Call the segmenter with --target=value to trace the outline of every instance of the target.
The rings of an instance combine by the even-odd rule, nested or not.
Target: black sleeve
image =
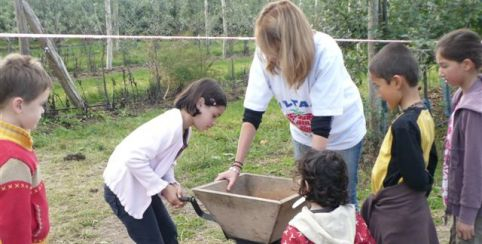
[[[392,162],[399,169],[401,176],[409,187],[417,191],[429,191],[433,180],[429,173],[426,169],[421,146],[421,137],[419,129],[415,122],[405,121],[405,123],[394,123],[392,126],[393,139],[392,146]]]
[[[429,156],[429,162],[427,168],[428,172],[430,176],[429,188],[427,191],[426,196],[428,197],[429,193],[430,194],[434,180],[434,176],[437,165],[438,159],[435,143],[435,141],[432,145]]]
[[[257,130],[261,122],[264,111],[256,111],[245,108],[244,110],[243,121],[243,122],[247,122],[252,124]]]
[[[438,158],[435,143],[435,141],[432,145],[429,156],[429,162],[427,168],[428,171],[433,179],[435,172],[437,166]]]
[[[331,126],[333,118],[333,116],[314,116],[311,121],[311,128],[313,133],[317,135],[321,136],[325,138],[328,138],[331,130]]]

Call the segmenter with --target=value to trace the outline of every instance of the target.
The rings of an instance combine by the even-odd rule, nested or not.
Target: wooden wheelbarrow
[[[301,210],[301,205],[294,209],[292,207],[293,203],[300,198],[297,192],[298,187],[292,179],[279,177],[258,175],[253,174],[243,173],[238,178],[235,185],[230,192],[226,192],[227,181],[217,181],[191,189],[196,197],[184,197],[180,200],[191,202],[198,216],[218,223],[222,229],[227,239],[232,239],[239,243],[275,243],[279,241],[289,221]],[[196,198],[201,201],[209,213],[203,211],[197,202]]]

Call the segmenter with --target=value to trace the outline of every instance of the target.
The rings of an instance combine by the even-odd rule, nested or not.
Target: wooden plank
[[[47,38],[41,38],[39,39],[44,45],[44,49],[48,60],[55,75],[58,79],[68,98],[73,103],[75,107],[84,109],[85,110],[87,109],[87,105],[80,96],[76,90],[75,86],[68,72],[62,59],[58,53],[57,53],[55,44],[51,40]],[[29,25],[32,32],[36,34],[43,34],[43,29],[39,20],[30,6],[25,0],[21,0],[26,19]]]
[[[21,1],[23,0],[14,0],[15,6],[15,12],[16,22],[17,28],[19,33],[28,33],[28,29],[22,4]],[[24,55],[30,55],[29,40],[28,38],[19,38],[20,53]]]

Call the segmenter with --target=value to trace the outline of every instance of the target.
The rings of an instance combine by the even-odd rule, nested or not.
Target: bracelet
[[[235,160],[232,165],[233,166],[238,167],[240,171],[241,171],[244,165],[242,162],[238,161]]]
[[[234,164],[240,164],[242,167],[244,164],[244,163],[240,161],[234,160]]]
[[[237,168],[233,166],[232,165],[229,169],[229,171],[234,172],[238,174],[240,174],[240,169]]]
[[[232,167],[236,167],[240,169],[238,170],[242,170],[243,166],[237,163],[233,163],[232,166]]]

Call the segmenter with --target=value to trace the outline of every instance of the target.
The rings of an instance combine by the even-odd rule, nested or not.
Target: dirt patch
[[[129,237],[124,226],[118,218],[113,214],[102,220],[99,226],[101,227],[96,230],[98,238],[93,239],[93,243],[99,243],[131,244],[136,244]],[[233,241],[218,237],[222,235],[222,231],[218,224],[214,222],[206,220],[206,225],[199,231],[197,235],[189,239],[184,239],[180,236],[179,242],[185,244],[205,243],[208,244],[217,244],[234,243]],[[168,207],[168,211],[171,213],[171,218],[175,215],[185,215],[194,218],[198,218],[191,205],[187,203],[184,208],[174,210]]]
[[[97,229],[99,233],[99,238],[95,239],[93,243],[107,243],[130,244],[135,244],[129,237],[126,230],[124,226],[121,222],[116,216],[112,214],[112,215],[102,220],[99,226],[101,227]]]

